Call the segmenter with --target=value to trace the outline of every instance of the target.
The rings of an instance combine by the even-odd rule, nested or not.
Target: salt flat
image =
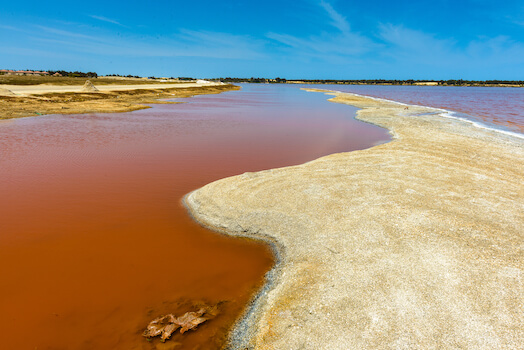
[[[490,130],[476,127],[465,121],[440,117],[430,108],[411,106],[349,94],[326,92],[335,96],[330,101],[359,106],[358,119],[387,128],[395,136],[392,142],[365,150],[330,155],[301,165],[245,174],[216,181],[188,194],[186,203],[195,218],[205,225],[228,234],[264,239],[273,244],[280,260],[268,277],[268,283],[231,336],[231,348],[280,349],[453,349],[517,349],[524,344],[524,293],[523,277],[524,219],[524,145],[522,140]]]

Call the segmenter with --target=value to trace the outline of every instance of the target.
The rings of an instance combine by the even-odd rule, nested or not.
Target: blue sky
[[[274,77],[320,79],[495,79],[524,80],[524,0],[431,0],[366,0],[356,1],[332,0],[258,1],[208,0],[180,1],[176,0],[136,1],[40,1],[3,1],[0,7],[0,68],[95,71],[101,74],[128,74],[145,76],[238,77]]]

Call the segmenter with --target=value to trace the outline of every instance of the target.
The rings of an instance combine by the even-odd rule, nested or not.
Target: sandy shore
[[[239,86],[217,83],[179,83],[173,84],[166,83],[160,84],[106,85],[96,85],[97,91],[82,91],[83,86],[73,85],[10,85],[0,84],[0,119],[6,119],[40,115],[124,112],[147,108],[149,108],[148,104],[159,103],[174,103],[158,101],[161,99],[169,99],[204,94],[210,94],[239,89]]]
[[[436,116],[435,109],[402,105],[349,94],[334,93],[330,101],[359,106],[358,119],[389,129],[395,140],[366,150],[330,155],[302,165],[240,175],[217,181],[187,195],[186,202],[195,218],[205,225],[230,234],[264,239],[274,243],[280,261],[268,277],[268,284],[232,334],[231,347],[238,349],[519,349],[524,343],[524,286],[523,282],[524,214],[524,145],[522,140],[490,130],[478,128],[468,122]]]

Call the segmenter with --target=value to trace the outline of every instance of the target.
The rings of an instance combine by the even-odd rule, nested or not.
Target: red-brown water
[[[287,86],[247,85],[242,91],[191,98],[186,104],[155,106],[151,109],[121,114],[96,114],[29,118],[0,122],[0,349],[153,349],[159,341],[148,342],[140,335],[149,321],[162,314],[195,311],[200,303],[220,306],[217,317],[182,335],[176,333],[167,344],[182,343],[177,349],[211,349],[220,347],[232,325],[263,281],[263,277],[273,264],[272,253],[267,245],[243,239],[236,239],[208,231],[191,220],[180,200],[186,193],[216,179],[245,172],[301,163],[329,153],[365,148],[390,138],[384,130],[353,120],[354,108],[327,102],[325,95],[309,93]]]

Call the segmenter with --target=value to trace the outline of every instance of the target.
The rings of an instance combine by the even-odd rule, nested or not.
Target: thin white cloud
[[[105,22],[113,24],[124,27],[128,27],[115,20],[102,16],[93,15],[89,15],[89,17]]]
[[[349,33],[350,31],[350,26],[346,18],[335,10],[330,3],[326,2],[325,0],[321,0],[320,2],[320,6],[325,10],[331,19],[332,21],[331,23],[334,27],[338,29],[343,33]]]
[[[231,48],[232,49],[237,46],[246,48],[247,47],[255,48],[259,46],[260,41],[248,36],[242,35],[237,35],[228,33],[207,31],[200,31],[181,29],[179,34],[174,35],[178,40],[182,40],[193,43],[197,43],[202,46]]]
[[[510,12],[506,12],[506,14],[502,17],[502,21],[507,22],[514,25],[524,27],[524,3],[521,7]]]
[[[55,51],[42,50],[30,48],[13,46],[0,46],[0,54],[10,55],[11,57],[16,56],[49,57],[54,57],[58,58],[63,56],[62,54]]]
[[[469,43],[465,50],[465,54],[469,57],[474,57],[485,62],[494,61],[506,64],[524,64],[524,43],[514,41],[507,36],[501,36],[503,35],[491,38],[480,38]],[[524,65],[521,72],[517,72],[522,74],[524,71]]]
[[[265,41],[247,36],[207,31],[181,30],[173,35],[160,38],[145,36],[118,36],[113,33],[100,30],[96,31],[90,30],[89,35],[82,30],[67,30],[38,25],[28,25],[23,33],[27,42],[42,43],[42,47],[48,47],[52,43],[62,51],[78,52],[98,55],[148,57],[203,57],[229,59],[259,59],[265,57],[264,50]]]
[[[380,54],[391,58],[393,65],[410,65],[414,67],[426,67],[430,75],[438,73],[464,77],[470,74],[476,74],[480,71],[492,76],[511,67],[523,67],[513,71],[518,77],[524,74],[524,44],[512,40],[506,36],[477,38],[461,45],[452,38],[438,38],[433,34],[406,28],[400,25],[380,25],[380,37],[388,47]]]
[[[18,31],[22,32],[24,31],[19,28],[17,28],[12,26],[6,25],[1,25],[0,23],[0,29],[4,29],[14,31]]]
[[[426,53],[433,54],[436,52],[442,52],[451,51],[456,44],[454,40],[450,39],[438,39],[432,34],[407,28],[401,25],[381,24],[379,27],[379,35],[382,40],[396,48],[412,53]]]
[[[84,39],[97,41],[101,39],[100,38],[92,35],[88,35],[74,31],[64,30],[46,26],[39,25],[35,25],[35,27],[48,34],[55,35],[57,35],[61,37],[65,37],[63,36],[79,39]],[[33,33],[36,34],[38,33]]]
[[[275,33],[267,33],[267,37],[280,43],[294,50],[300,55],[323,56],[336,55],[349,56],[353,56],[365,53],[369,51],[377,45],[367,38],[356,34],[350,33],[335,35],[324,34],[307,38],[299,38],[291,35]]]
[[[377,43],[370,38],[351,31],[350,25],[345,17],[334,9],[332,5],[325,0],[321,0],[318,4],[325,12],[330,21],[330,25],[340,31],[333,33],[323,33],[306,37],[298,37],[282,33],[277,33],[271,32],[266,34],[266,37],[287,47],[287,51],[293,53],[298,56],[306,56],[320,58],[330,61],[339,61],[350,60],[357,56],[378,48],[381,45]]]
[[[265,42],[259,39],[256,39],[249,36],[219,32],[201,31],[182,29],[171,38],[164,41],[163,44],[165,54],[169,56],[181,56],[210,57],[230,59],[259,59],[265,57],[264,50]]]

